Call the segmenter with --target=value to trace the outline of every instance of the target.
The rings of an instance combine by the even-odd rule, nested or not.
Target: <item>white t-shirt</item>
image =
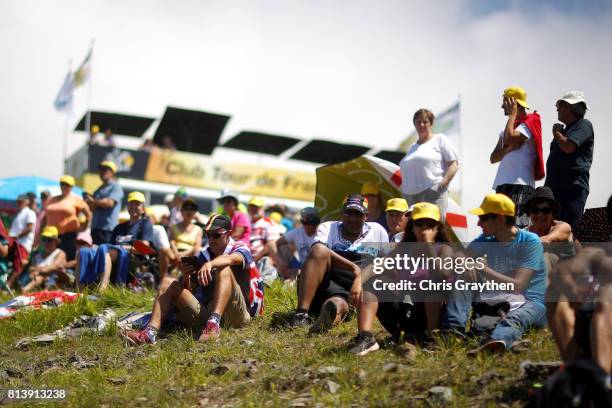
[[[17,240],[22,246],[26,248],[28,252],[31,252],[32,247],[34,239],[34,231],[36,227],[36,221],[37,217],[35,212],[28,207],[24,207],[17,215],[11,224],[11,227],[9,233],[10,237],[16,237],[20,235],[24,230],[28,224],[33,224],[31,232],[27,235]]]
[[[422,144],[415,143],[411,146],[406,155],[400,162],[400,170],[402,178],[402,182],[401,189],[404,194],[416,194],[426,190],[441,182],[448,167],[448,163],[459,160],[458,154],[449,139],[443,134],[434,134],[432,138],[426,142]]]
[[[535,186],[535,167],[534,163],[536,159],[536,151],[532,135],[528,127],[523,122],[515,129],[527,138],[520,148],[505,155],[499,164],[497,172],[493,185],[493,189],[500,185],[506,184],[527,185],[533,187]],[[499,138],[503,139],[504,133],[503,131],[499,133]]]
[[[153,225],[153,245],[158,249],[165,249],[170,248],[169,238],[166,231],[163,226],[159,225]]]
[[[275,241],[280,238],[280,232],[275,223],[267,217],[263,217],[254,222],[251,223],[250,246],[249,246],[252,253],[256,253],[262,249],[266,243]]]
[[[316,233],[311,236],[307,235],[303,227],[298,227],[300,228],[295,228],[287,232],[284,236],[287,241],[295,246],[297,250],[298,258],[297,256],[299,262],[304,262],[306,258],[315,239]]]
[[[336,252],[351,252],[376,257],[388,247],[389,240],[387,231],[379,224],[375,222],[365,222],[360,235],[353,243],[343,238],[341,233],[342,221],[328,221],[319,225],[313,242],[321,242]]]

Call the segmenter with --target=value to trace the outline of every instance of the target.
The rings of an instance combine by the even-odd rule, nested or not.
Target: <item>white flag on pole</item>
[[[68,72],[62,85],[55,99],[54,104],[56,110],[60,112],[65,112],[69,113],[72,109],[73,94],[74,86],[74,76],[72,72]]]

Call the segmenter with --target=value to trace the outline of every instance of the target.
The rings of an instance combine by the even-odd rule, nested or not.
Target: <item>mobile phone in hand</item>
[[[201,265],[200,266],[200,261],[198,257],[196,256],[189,256],[185,257],[181,257],[181,263],[183,264],[192,266],[195,270],[199,269]]]

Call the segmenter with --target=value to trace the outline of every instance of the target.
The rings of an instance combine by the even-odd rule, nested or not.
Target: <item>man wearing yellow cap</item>
[[[492,188],[498,193],[506,194],[515,202],[517,209],[517,225],[522,226],[528,225],[529,221],[525,211],[525,203],[534,190],[536,181],[544,178],[544,168],[542,152],[542,136],[540,116],[537,112],[529,113],[529,106],[527,102],[527,94],[523,88],[513,86],[504,90],[502,108],[507,117],[507,121],[504,129],[499,135],[497,143],[490,157],[491,164],[500,162]]]
[[[389,240],[393,241],[396,235],[403,232],[408,220],[407,215],[409,208],[407,201],[402,198],[392,198],[387,201],[386,211],[386,217],[387,229],[389,233]]]
[[[41,249],[35,252],[32,258],[28,272],[30,280],[22,289],[22,293],[27,293],[42,286],[53,276],[57,285],[64,288],[74,281],[74,277],[65,271],[66,255],[64,251],[59,248],[58,228],[51,226],[46,226],[41,233]]]
[[[115,163],[111,161],[102,161],[99,166],[99,174],[102,184],[94,193],[93,196],[87,195],[86,201],[93,212],[92,226],[91,233],[94,244],[98,245],[111,242],[112,234],[113,229],[117,226],[120,209],[124,194],[123,189],[114,179],[115,174],[117,170]]]
[[[544,262],[543,246],[536,234],[515,227],[515,205],[505,194],[490,194],[485,197],[480,207],[470,211],[479,217],[478,224],[484,232],[469,245],[468,252],[473,259],[486,259],[481,268],[464,275],[457,275],[447,306],[447,313],[443,321],[443,328],[465,333],[466,324],[473,304],[482,303],[499,306],[500,310],[507,310],[506,315],[496,322],[492,330],[487,330],[480,346],[470,353],[475,353],[486,350],[491,351],[503,351],[511,348],[529,327],[542,327],[545,322],[545,313],[544,296],[547,278]],[[471,331],[479,334],[477,325],[472,323]]]
[[[112,267],[116,265],[115,283],[126,284],[128,276],[129,254],[138,252],[134,249],[134,244],[138,241],[144,245],[148,245],[154,241],[153,227],[149,218],[145,216],[145,197],[143,193],[138,191],[134,191],[129,194],[127,199],[128,203],[127,209],[130,216],[129,221],[119,224],[113,229],[110,243],[100,245],[97,249],[91,248],[81,248],[78,253],[77,264],[77,271],[80,283],[87,284],[100,281],[100,290],[106,289],[110,283]]]

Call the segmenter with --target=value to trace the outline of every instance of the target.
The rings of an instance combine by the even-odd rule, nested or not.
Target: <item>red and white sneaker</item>
[[[211,320],[209,320],[206,325],[201,335],[198,340],[200,342],[204,342],[217,341],[220,336],[220,328],[219,324]]]

